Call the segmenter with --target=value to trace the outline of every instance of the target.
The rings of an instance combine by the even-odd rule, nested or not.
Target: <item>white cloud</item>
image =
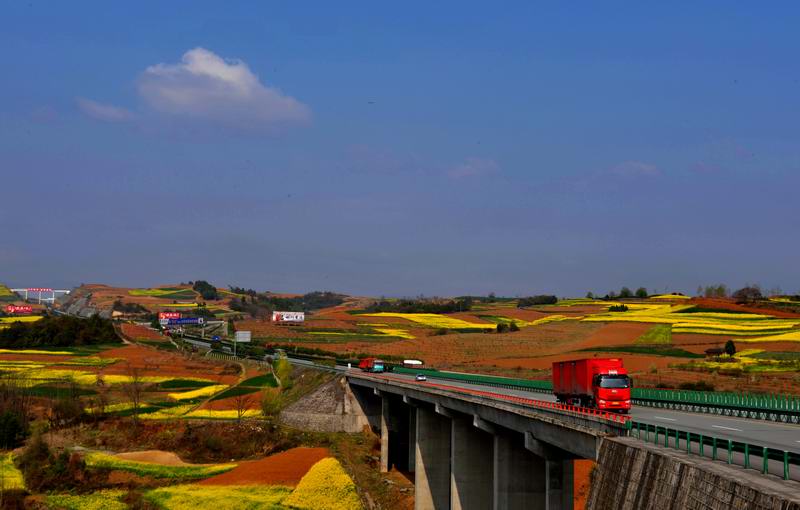
[[[656,165],[640,161],[626,161],[615,166],[610,170],[616,175],[629,177],[642,176],[657,176],[662,173]]]
[[[447,173],[451,178],[459,179],[464,178],[481,176],[495,173],[499,171],[499,165],[494,161],[490,159],[476,158],[468,158],[460,164],[449,169]]]
[[[274,88],[265,86],[242,60],[227,60],[204,48],[195,48],[185,53],[178,64],[162,63],[148,67],[140,76],[138,90],[146,105],[153,110],[162,114],[200,120],[238,129],[255,130],[268,129],[287,124],[304,123],[311,118],[310,109],[304,104]]]
[[[135,114],[125,108],[104,104],[85,98],[77,98],[76,101],[79,108],[86,115],[95,119],[110,122],[126,122],[135,118]]]

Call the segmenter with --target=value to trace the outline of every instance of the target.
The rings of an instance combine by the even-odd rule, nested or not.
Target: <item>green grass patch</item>
[[[212,401],[217,400],[221,400],[242,395],[258,392],[260,388],[237,386],[224,391],[211,399]]]
[[[144,501],[160,509],[189,509],[216,508],[232,510],[279,509],[285,508],[280,504],[293,490],[287,487],[258,485],[248,486],[213,486],[191,485],[178,485],[150,490],[144,494]]]
[[[197,389],[216,384],[214,381],[203,381],[184,379],[173,379],[171,380],[165,381],[158,384],[159,388],[165,390],[188,389]]]
[[[2,478],[4,490],[11,489],[23,489],[25,488],[23,476],[22,474],[13,462],[12,454],[10,453],[0,455],[0,477]]]
[[[749,355],[747,357],[758,359],[762,359],[782,361],[800,361],[800,352],[787,352],[783,351],[771,352],[766,351],[758,353]]]
[[[671,344],[671,332],[672,326],[669,324],[659,324],[652,327],[642,335],[636,339],[635,344]]]
[[[46,384],[30,387],[27,391],[28,394],[36,397],[59,398],[64,398],[72,395],[83,396],[96,395],[98,391],[83,387],[77,387],[73,388]]]
[[[127,494],[126,490],[115,489],[113,490],[104,490],[88,494],[81,495],[63,494],[53,494],[44,496],[44,502],[47,508],[53,510],[125,510],[129,507],[121,499]]]
[[[255,387],[259,388],[264,386],[277,387],[277,382],[272,374],[268,373],[269,374],[260,375],[246,380],[239,384],[239,386],[251,387]]]
[[[159,479],[186,480],[205,478],[226,472],[236,467],[234,463],[211,465],[184,465],[172,466],[141,462],[123,459],[110,455],[90,451],[85,457],[87,466],[94,468],[131,472],[139,476],[148,476]]]
[[[601,352],[616,353],[639,354],[686,358],[704,358],[704,355],[694,353],[678,348],[670,346],[648,345],[625,345],[619,346],[598,347],[583,349],[576,352]]]

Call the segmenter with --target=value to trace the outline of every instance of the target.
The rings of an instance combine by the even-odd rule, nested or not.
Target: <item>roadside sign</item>
[[[190,318],[185,318],[167,319],[167,325],[204,325],[204,318],[200,317],[198,318],[188,317]]]
[[[159,320],[168,319],[180,319],[181,317],[181,313],[179,312],[159,312],[158,316]]]
[[[272,322],[292,322],[297,323],[304,322],[304,312],[293,312],[273,311],[272,316]]]
[[[6,305],[5,309],[7,313],[31,313],[34,309],[30,306],[24,305]]]
[[[235,342],[238,343],[247,343],[251,342],[251,331],[237,331],[235,334]]]

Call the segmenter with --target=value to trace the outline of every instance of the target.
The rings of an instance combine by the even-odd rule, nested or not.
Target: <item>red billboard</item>
[[[5,309],[7,313],[31,313],[34,309],[30,306],[24,305],[6,305]]]
[[[161,320],[176,319],[180,319],[181,317],[181,313],[179,312],[159,312],[158,316],[160,321]]]

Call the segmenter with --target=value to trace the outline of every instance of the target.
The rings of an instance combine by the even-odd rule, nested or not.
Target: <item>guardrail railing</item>
[[[787,480],[800,480],[800,454],[790,451],[771,448],[761,445],[730,440],[637,421],[632,421],[628,424],[631,430],[631,436],[652,444],[675,449],[717,461],[738,465],[748,469],[758,470],[763,474],[772,474]]]

